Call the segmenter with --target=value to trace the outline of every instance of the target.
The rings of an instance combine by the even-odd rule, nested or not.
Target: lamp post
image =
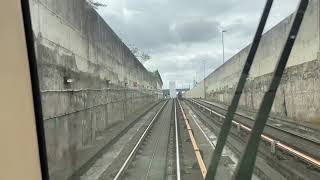
[[[223,55],[223,64],[225,61],[225,56],[224,43],[224,33],[228,31],[224,30],[222,30],[222,41]]]
[[[204,100],[206,98],[205,85],[205,77],[206,79],[205,74],[205,59],[203,62],[203,77],[204,75],[203,84],[203,89],[204,87],[203,91],[204,95]]]

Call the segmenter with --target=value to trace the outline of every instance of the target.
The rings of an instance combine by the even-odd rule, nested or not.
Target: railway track
[[[273,126],[274,125],[267,124],[267,125],[262,136],[262,139],[277,147],[295,156],[305,162],[311,165],[320,170],[320,142],[316,141],[292,132],[282,128]],[[233,124],[239,128],[244,130],[250,132],[252,127],[254,123],[254,119],[248,117],[237,113],[233,122]],[[190,100],[203,107],[208,108],[219,117],[223,118],[226,111],[220,107],[215,108],[211,108],[202,104],[205,103],[211,105],[211,107],[215,105],[211,104],[209,103],[211,102],[203,101],[200,104],[199,101]],[[220,108],[220,111],[216,110]]]
[[[185,111],[186,116],[189,120],[190,126],[192,126],[195,134],[196,139],[200,142],[200,149],[202,153],[207,168],[210,164],[210,160],[212,156],[213,151],[214,151],[217,140],[217,135],[220,130],[221,125],[219,122],[210,120],[209,115],[204,114],[201,110],[194,106],[189,102],[183,100],[181,103],[182,107]],[[241,150],[241,145],[244,144],[242,140],[238,138],[234,138],[229,136],[227,143],[227,145],[224,149],[222,154],[223,158],[222,163],[220,163],[217,174],[216,179],[231,179],[233,174],[241,152],[243,148]],[[255,180],[260,180],[254,173],[253,178]]]
[[[124,179],[136,180],[145,179],[185,179],[187,180],[204,178],[206,174],[206,167],[205,160],[200,148],[197,144],[195,137],[202,133],[194,134],[194,130],[190,126],[189,121],[179,100],[168,100],[168,101],[160,103],[154,107],[143,116],[142,119],[129,126],[124,134],[118,135],[120,136],[113,145],[111,144],[96,160],[80,177],[81,180],[104,180],[111,179],[115,180]],[[275,137],[280,136],[284,137],[277,128],[268,127],[266,133],[261,137],[269,146],[264,146],[263,151],[267,151],[262,155],[268,158],[276,153],[269,150],[280,149],[285,152],[289,151],[296,158],[308,164],[314,169],[319,170],[313,163],[317,163],[317,159],[312,156],[303,157],[305,152],[283,143],[283,139],[275,139]],[[206,114],[207,118],[211,120],[205,120],[205,126],[215,130],[215,132],[220,131],[219,127],[223,121],[224,115],[222,109],[214,108],[207,103],[193,100],[182,103],[197,109],[197,113]],[[233,143],[241,144],[237,146],[244,146],[246,138],[251,130],[252,121],[245,117],[236,115],[233,130]],[[301,172],[297,177],[304,177]],[[215,148],[211,141],[210,147]],[[313,177],[317,175],[312,174],[308,177]],[[296,137],[291,137],[292,142]],[[218,120],[213,122],[212,118]],[[277,166],[272,168],[277,170]],[[289,133],[286,131],[281,133]]]
[[[114,180],[123,179],[138,180],[147,179],[190,180],[205,178],[204,163],[200,161],[202,157],[198,147],[197,149],[196,141],[192,135],[192,131],[188,125],[186,126],[187,121],[182,108],[178,100],[170,100],[160,113],[160,111],[150,123],[141,136],[135,146],[131,151],[114,178]]]
[[[181,114],[179,109],[179,105],[176,100],[169,100],[159,103],[151,108],[137,120],[129,125],[125,130],[120,132],[113,141],[106,146],[94,159],[75,175],[70,179],[79,180],[111,180],[128,179],[132,180],[151,179],[174,179],[178,180],[183,179],[188,180],[197,179],[201,179],[201,173],[195,165],[197,161],[193,151],[190,139],[185,128],[184,121],[181,120]]]
[[[300,138],[318,145],[320,145],[320,130],[309,127],[302,124],[295,123],[292,121],[270,117],[266,125],[271,128],[276,129],[285,133],[290,134],[295,137]],[[212,102],[204,100],[197,100],[195,101],[206,106],[207,105],[217,112],[218,113],[222,115],[225,115],[228,107],[224,108]],[[238,112],[234,114],[240,118],[244,118],[250,120],[250,121],[254,121],[254,116],[245,115],[244,113]]]
[[[184,151],[180,154],[183,154],[182,163],[183,165],[181,169],[182,173],[182,179],[184,180],[188,180],[201,179],[201,176],[204,180],[205,179],[207,172],[207,168],[205,164],[199,147],[195,137],[194,134],[193,130],[190,125],[189,121],[186,117],[184,110],[181,105],[179,99],[177,99],[176,102],[176,111],[178,115],[177,116],[179,120],[177,121],[177,125],[180,136],[182,140],[180,144],[183,150]],[[196,163],[196,168],[195,166]]]
[[[124,143],[128,143],[134,139],[135,134],[138,134],[140,130],[144,128],[144,124],[148,123],[151,117],[159,111],[165,102],[163,101],[159,101],[150,106],[146,111],[139,115],[135,120],[122,123],[121,126],[116,126],[109,129],[107,134],[108,138],[106,141],[104,146],[88,161],[73,174],[69,179],[72,180],[79,180],[110,179],[108,175],[106,176],[104,172],[107,172],[107,174],[112,174],[113,172],[109,170],[112,162],[117,160],[116,157],[124,147]]]
[[[178,137],[174,123],[171,123],[176,121],[174,102],[171,99],[163,108],[163,110],[158,112],[143,133],[139,140],[134,147],[114,178],[114,180],[123,179],[134,179],[138,180],[147,179],[168,179],[168,173],[172,179],[174,177],[177,179],[180,179],[180,162],[179,147],[177,143],[179,142]],[[169,173],[167,172],[167,166],[169,161],[168,157],[175,157],[174,162],[170,165],[175,164],[174,171]],[[169,146],[173,138],[176,144],[173,146]],[[176,153],[173,155],[169,153],[175,152]],[[176,151],[172,151],[172,148],[176,149]],[[174,133],[172,133],[172,129],[174,129]]]
[[[262,140],[268,144],[269,144],[271,148],[271,152],[274,153],[278,149],[284,152],[305,163],[313,169],[319,173],[320,162],[319,159],[319,144],[311,139],[288,132],[289,131],[279,129],[272,126],[267,126],[262,136]],[[216,116],[222,122],[224,118],[224,113],[222,108],[214,108],[212,104],[211,105],[207,102],[201,102],[193,100],[187,100],[197,107],[207,112],[211,115]],[[242,131],[249,133],[253,124],[254,120],[244,116],[237,114],[236,113],[233,123],[234,126],[239,132]]]

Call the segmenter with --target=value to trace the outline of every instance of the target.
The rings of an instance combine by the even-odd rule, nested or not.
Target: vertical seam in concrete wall
[[[42,32],[41,31],[40,28],[41,28],[40,23],[40,7],[39,0],[37,0],[36,4],[37,2],[37,7],[38,19],[37,17],[38,23],[38,33]],[[35,36],[38,36],[38,34],[35,34]]]
[[[320,44],[320,3],[318,0],[317,3],[318,4],[317,7],[317,11],[318,25],[318,47],[317,58],[319,61],[320,57],[319,59]]]

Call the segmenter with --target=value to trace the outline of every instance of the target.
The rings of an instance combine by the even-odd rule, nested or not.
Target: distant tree
[[[98,1],[94,0],[87,0],[88,4],[90,5],[95,9],[99,8],[100,7],[106,7],[107,5]]]
[[[138,56],[140,51],[139,50],[137,47],[131,47],[130,49],[133,54],[137,57]]]
[[[148,54],[144,52],[138,48],[132,45],[130,45],[130,49],[131,51],[138,60],[142,63],[143,63],[151,59],[151,56]]]
[[[151,59],[151,56],[143,52],[140,57],[142,62],[145,62]]]

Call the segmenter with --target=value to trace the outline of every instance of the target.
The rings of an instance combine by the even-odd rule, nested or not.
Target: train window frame
[[[41,179],[46,180],[50,178],[48,165],[44,123],[43,119],[41,97],[35,47],[34,40],[34,36],[32,28],[32,20],[30,11],[29,0],[11,1],[7,0],[9,4],[17,10],[12,12],[12,14],[16,13],[17,17],[13,17],[8,20],[13,22],[17,27],[17,31],[12,33],[20,33],[19,36],[22,37],[19,42],[24,45],[19,47],[24,47],[25,53],[18,51],[22,49],[16,49],[16,54],[22,53],[24,57],[24,62],[21,66],[25,65],[22,73],[29,75],[27,81],[25,81],[26,88],[18,89],[22,92],[25,91],[26,99],[30,99],[28,108],[32,109],[33,116],[30,117],[29,123],[34,122],[34,131],[35,135],[33,139],[36,145],[37,152],[33,152],[33,155],[37,154],[39,158],[31,157],[34,159],[38,159],[38,165],[32,168],[39,168]],[[233,177],[235,179],[247,179],[251,178],[255,160],[257,153],[257,144],[259,144],[261,134],[265,125],[268,116],[274,99],[275,93],[278,87],[289,56],[294,43],[306,10],[308,4],[308,0],[300,0],[300,4],[293,24],[280,58],[279,58],[277,66],[274,72],[272,81],[260,107],[256,120],[256,122],[252,130],[250,138],[242,155],[243,155],[237,166],[237,169]],[[232,117],[236,110],[238,102],[234,102],[229,108],[229,118],[231,126]],[[64,80],[65,85],[70,85],[74,80],[72,77],[66,76]],[[242,91],[237,90],[232,98],[238,97],[237,101],[239,101]],[[250,69],[251,63],[248,69],[247,63],[244,67],[244,72],[242,75],[246,76]],[[213,170],[209,168],[208,171],[209,177],[213,176],[214,177],[216,169]],[[238,81],[243,90],[243,87],[247,77],[241,77],[245,79]],[[259,38],[263,32],[261,28],[260,36],[257,32],[255,40],[252,42],[256,42],[256,38]],[[257,45],[250,49],[256,51],[259,44],[259,41]],[[254,56],[249,55],[247,61],[250,57],[252,63]],[[227,137],[230,132],[222,131],[225,135]],[[108,87],[111,80],[107,80],[106,83]],[[126,81],[123,87],[127,87],[128,83]],[[2,33],[1,32],[0,37],[8,34]],[[14,121],[14,118],[6,120],[9,121]],[[1,166],[8,162],[3,161]],[[14,9],[7,8],[9,12]],[[2,107],[7,102],[0,104]],[[247,154],[255,154],[251,157]],[[17,171],[15,168],[10,171]],[[266,2],[271,2],[274,0],[269,0]],[[1,7],[0,11],[6,7]],[[11,59],[7,59],[5,61],[11,61]],[[18,74],[17,77],[18,79],[21,74]],[[225,142],[223,142],[222,149],[225,144]],[[221,157],[221,151],[218,155]],[[271,3],[269,10],[269,12],[272,5]],[[258,129],[259,133],[255,133]],[[20,152],[24,152],[23,148]],[[219,164],[219,160],[215,162]],[[233,109],[230,113],[230,108]],[[149,89],[152,87],[146,87]]]
[[[6,172],[0,174],[0,179],[26,179],[35,180],[40,179],[45,180],[49,179],[49,175],[46,150],[42,113],[42,109],[39,82],[36,60],[29,4],[29,0],[7,0],[1,3],[6,5],[0,7],[0,15],[3,29],[1,31],[0,36],[2,40],[1,47],[2,57],[0,69],[2,76],[0,77],[3,87],[2,96],[0,104],[2,111],[1,116],[4,130],[0,132],[2,145],[8,148],[1,148],[1,158],[0,167]]]
[[[29,1],[27,0],[21,0],[21,6],[23,17],[24,26],[28,56],[30,72],[31,83],[33,96],[34,109],[35,113],[35,119],[37,131],[38,144],[40,161],[41,172],[43,180],[49,179],[49,171],[48,167],[47,154],[44,128],[41,99],[39,80],[36,59],[36,54],[34,44],[33,34],[32,27],[32,22],[30,10]]]

